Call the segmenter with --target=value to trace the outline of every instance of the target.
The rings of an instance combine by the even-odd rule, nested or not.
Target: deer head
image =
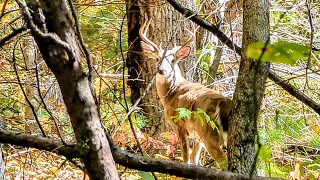
[[[167,50],[163,50],[160,45],[160,49],[157,45],[147,38],[146,34],[151,21],[151,18],[149,21],[144,23],[144,25],[140,28],[139,33],[141,40],[141,45],[142,49],[146,52],[154,53],[158,61],[157,72],[165,78],[170,81],[175,80],[173,81],[178,81],[181,79],[183,79],[181,73],[179,66],[177,64],[178,62],[187,58],[190,54],[191,48],[189,45],[195,38],[194,34],[191,31],[187,30],[192,36],[184,43],[182,45],[173,47],[174,48]]]

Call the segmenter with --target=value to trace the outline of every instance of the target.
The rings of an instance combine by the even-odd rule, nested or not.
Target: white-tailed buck
[[[195,38],[194,34],[184,43],[180,46],[176,46],[170,50],[163,50],[145,36],[151,20],[143,25],[139,31],[139,33],[141,40],[141,46],[148,56],[158,61],[156,80],[156,84],[157,92],[163,105],[166,114],[166,118],[176,131],[181,143],[183,160],[186,164],[190,162],[189,151],[189,143],[188,138],[189,136],[195,139],[195,144],[191,156],[191,163],[198,164],[199,156],[201,148],[201,143],[203,143],[209,153],[218,163],[226,158],[226,155],[221,148],[221,145],[227,141],[228,117],[232,101],[217,92],[198,83],[190,82],[183,78],[179,67],[177,63],[182,60],[186,59],[189,55],[191,49],[189,45]],[[195,113],[199,108],[203,110],[217,126],[219,130],[218,130],[205,121],[201,121],[200,118],[194,118],[194,116],[189,119],[184,118],[179,120],[174,118],[178,113],[176,108],[185,108]],[[202,114],[202,119],[205,119],[203,112]],[[189,30],[188,32],[192,34]]]

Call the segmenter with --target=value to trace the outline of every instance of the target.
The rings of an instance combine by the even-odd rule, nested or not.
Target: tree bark
[[[26,64],[26,68],[30,71],[34,65],[35,55],[36,51],[36,47],[34,47],[34,43],[32,39],[28,37],[24,40],[23,45],[24,46],[23,51],[24,59]],[[32,108],[30,106],[26,106],[24,110],[25,110],[24,114],[25,118],[25,131],[32,134],[40,134],[41,132],[37,123],[34,116]],[[39,106],[38,99],[38,93],[36,87],[32,86],[27,86],[25,92],[26,90],[26,95],[34,108],[36,112]],[[28,80],[32,82],[29,84],[35,84],[36,80],[35,81],[35,77],[32,78]],[[27,100],[24,104],[28,104]]]
[[[267,78],[269,71],[269,63],[267,63],[246,58],[246,50],[249,44],[256,42],[268,43],[269,35],[269,0],[245,0],[243,3],[243,34],[241,59],[239,73],[233,100],[233,105],[230,117],[230,126],[228,140],[228,149],[229,169],[233,172],[244,174],[252,174],[255,167],[255,139],[257,135],[257,122],[258,114],[265,89],[266,78]]]
[[[77,147],[80,153],[80,157],[85,166],[90,179],[119,179],[106,136],[101,126],[97,106],[89,86],[88,77],[82,69],[81,64],[80,52],[78,46],[75,32],[73,27],[72,18],[69,11],[68,6],[65,0],[50,1],[44,0],[40,0],[41,7],[45,17],[45,24],[49,33],[44,33],[38,29],[34,23],[26,5],[17,0],[21,10],[34,38],[46,63],[54,74],[60,86],[64,101],[66,105],[77,141]]]
[[[209,76],[208,84],[209,84],[213,83],[215,79],[217,74],[218,68],[219,67],[223,52],[223,47],[222,47],[223,45],[221,41],[219,40],[218,39],[217,45],[216,52],[215,50],[213,61],[210,67],[209,68],[209,72],[210,78]]]
[[[151,59],[149,59],[141,54],[141,50],[139,36],[139,30],[143,23],[149,19],[150,10],[148,5],[151,1],[143,1],[144,3],[140,1],[134,0],[127,0],[128,36],[128,46],[129,44],[128,56],[126,64],[131,81],[128,81],[131,91],[131,100],[133,104],[137,101],[147,88],[148,84],[153,83],[149,91],[147,91],[145,97],[141,100],[139,105],[142,109],[144,114],[143,115],[147,117],[147,121],[145,127],[145,131],[151,136],[157,135],[168,130],[169,129],[168,125],[165,121],[164,116],[160,102],[159,98],[156,91],[155,85],[152,81],[156,67],[156,62]],[[157,20],[155,18],[152,23]]]
[[[182,16],[175,12],[174,8],[162,1],[157,1],[147,0],[143,1],[131,0],[127,0],[128,24],[128,41],[129,47],[127,63],[128,72],[132,81],[127,82],[131,90],[131,97],[132,103],[138,100],[143,93],[155,74],[156,66],[156,61],[142,55],[141,50],[138,31],[143,23],[152,18],[148,34],[148,38],[158,45],[162,42],[162,49],[170,48],[187,40],[189,34],[186,32]],[[170,128],[167,122],[165,121],[163,109],[156,91],[155,83],[153,84],[150,90],[146,94],[146,95],[139,105],[143,110],[148,120],[145,130],[150,136],[154,136],[169,130]],[[195,61],[195,47],[193,49],[193,53],[191,53],[190,61],[186,64],[182,64],[182,69],[189,70]],[[183,3],[194,9],[195,7],[195,2],[184,0]],[[185,22],[187,28],[192,30],[190,22]],[[192,79],[192,76],[186,76]],[[194,47],[195,43],[191,44]]]

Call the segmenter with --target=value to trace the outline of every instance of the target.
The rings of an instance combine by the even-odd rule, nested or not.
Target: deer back
[[[171,117],[176,117],[178,114],[177,108],[185,108],[193,112],[197,112],[199,108],[203,110],[210,118],[210,120],[215,122],[221,133],[228,131],[228,114],[230,110],[231,100],[221,95],[215,91],[200,84],[184,81],[177,86],[175,90],[162,99],[163,104],[166,114],[166,116],[170,124],[174,127],[178,125],[176,119],[172,119]],[[192,115],[191,119],[183,119],[177,121],[183,121],[178,124],[181,125],[185,125],[190,135],[201,139],[203,135],[202,133],[212,133],[212,135],[217,136],[216,139],[219,139],[220,144],[224,143],[223,138],[219,137],[218,138],[219,134],[216,129],[213,129],[202,114],[202,120],[193,117]]]

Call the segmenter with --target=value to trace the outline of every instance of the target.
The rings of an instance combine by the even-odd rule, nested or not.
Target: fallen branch
[[[74,144],[72,145],[65,145],[60,141],[55,140],[51,138],[46,138],[42,136],[35,136],[28,134],[19,133],[6,131],[1,129],[0,132],[0,142],[3,143],[7,143],[24,147],[29,147],[56,153],[60,155],[62,155],[71,159],[72,158],[76,158],[81,157],[79,153],[76,149]]]
[[[178,2],[175,0],[167,0],[168,4],[169,3],[178,11],[185,17],[188,18],[198,25],[214,34],[216,37],[231,49],[235,50],[236,53],[241,56],[241,53],[242,49],[231,41],[224,33],[220,31],[218,27],[207,21],[198,16],[197,13],[183,6]],[[277,75],[276,76],[275,72],[270,71],[268,77],[270,79],[275,83],[281,87],[290,94],[309,107],[319,114],[320,114],[320,104],[314,101],[302,92],[298,90],[292,85],[287,81],[283,80]]]
[[[121,150],[111,142],[110,143],[112,152],[115,162],[126,167],[142,171],[153,172],[158,172],[177,176],[186,178],[197,179],[226,179],[224,180],[238,179],[242,180],[249,179],[249,176],[216,170],[216,169],[207,168],[193,165],[189,165],[173,161],[165,160],[161,160],[157,159],[138,156]],[[9,143],[15,145],[38,149],[56,153],[64,156],[70,159],[74,158],[78,158],[86,153],[80,153],[84,150],[74,144],[66,145],[59,141],[49,138],[42,137],[6,131],[4,130],[0,130],[0,143]],[[265,180],[271,178],[257,177],[253,177],[252,180]]]

